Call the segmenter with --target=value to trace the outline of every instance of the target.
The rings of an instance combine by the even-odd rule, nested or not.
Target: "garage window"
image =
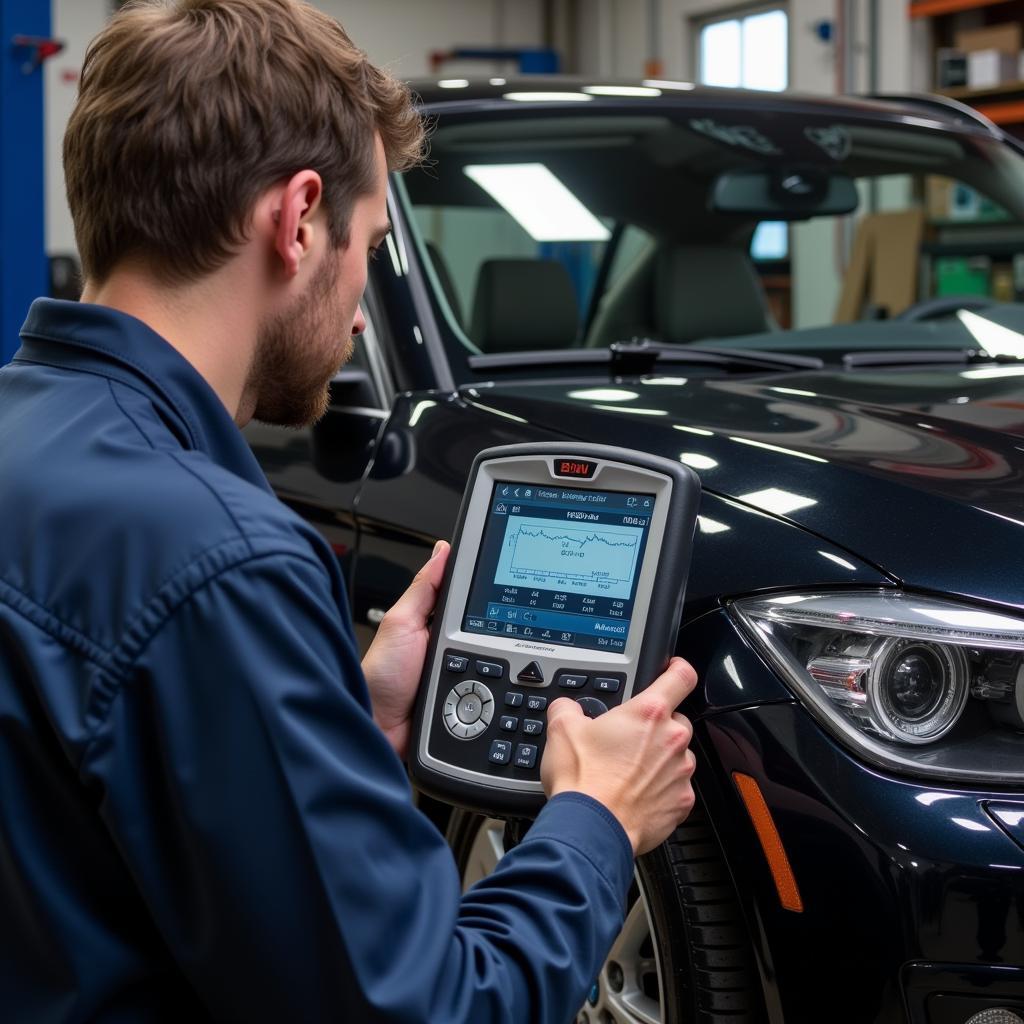
[[[698,21],[698,76],[701,84],[725,87],[781,91],[788,87],[788,19],[784,8],[761,8],[744,15]]]
[[[785,10],[760,8],[747,14],[698,22],[698,47],[699,79],[702,84],[724,87],[758,89],[768,91],[782,91],[788,87],[788,19]],[[789,253],[788,227],[782,222],[764,222],[756,230],[751,247],[751,255],[756,260],[787,260]]]

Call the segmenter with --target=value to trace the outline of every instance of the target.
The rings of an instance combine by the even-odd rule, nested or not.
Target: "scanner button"
[[[599,691],[617,693],[621,684],[621,680],[613,677],[595,677],[594,682],[594,688]]]
[[[487,686],[478,681],[473,681],[471,691],[466,695],[475,697],[480,702],[481,712],[476,726],[480,732],[489,725],[493,717],[495,705],[492,693]]]
[[[474,692],[474,682],[471,680],[467,680],[460,683],[454,688],[454,692],[460,697],[466,696]]]
[[[459,719],[463,724],[471,725],[477,722],[481,717],[483,709],[483,704],[479,696],[474,693],[465,696],[461,698],[457,706],[456,712]]]
[[[521,692],[511,691],[505,692],[504,701],[504,705],[511,707],[518,707],[522,705],[524,696]]]
[[[488,722],[482,717],[473,724],[460,724],[463,738],[469,739],[474,738],[486,730]]]
[[[533,712],[545,711],[547,703],[547,697],[531,695],[526,698],[526,709]]]
[[[488,757],[489,761],[494,764],[504,765],[509,763],[511,759],[512,747],[511,741],[499,739],[492,741]]]
[[[544,677],[543,672],[537,661],[532,661],[518,673],[517,680],[522,683],[533,684],[540,684],[544,682]]]
[[[447,654],[445,661],[445,667],[447,671],[454,673],[461,673],[465,672],[469,665],[469,661],[468,657],[459,655]]]
[[[500,718],[500,727],[502,731],[509,732],[514,732],[518,730],[519,720],[516,716],[505,715]]]
[[[526,735],[538,735],[543,732],[544,722],[540,720],[525,719],[523,723],[523,730]]]
[[[515,762],[515,766],[521,768],[532,768],[535,766],[538,748],[535,744],[518,744],[516,751]]]
[[[557,681],[560,688],[581,688],[585,686],[587,682],[587,676],[583,674],[562,673]]]
[[[585,696],[577,699],[577,701],[587,717],[592,719],[598,717],[608,711],[607,706],[601,701],[595,698]]]
[[[501,678],[504,674],[504,666],[498,663],[483,661],[477,661],[475,664],[475,670],[478,675],[491,678]]]

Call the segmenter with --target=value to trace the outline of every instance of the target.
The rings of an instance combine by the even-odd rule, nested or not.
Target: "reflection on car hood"
[[[1024,523],[1024,366],[993,366],[850,372],[831,371],[725,379],[652,377],[643,381],[503,384],[467,391],[466,398],[474,404],[512,414],[564,436],[651,452],[684,462],[699,472],[704,488],[793,521],[860,555],[910,585],[1022,606],[1020,555]]]

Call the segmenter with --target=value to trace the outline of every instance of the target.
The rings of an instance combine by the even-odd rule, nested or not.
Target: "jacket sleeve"
[[[331,594],[329,576],[316,560],[281,554],[254,558],[206,582],[173,610],[126,673],[88,750],[83,771],[103,792],[102,813],[173,956],[215,1019],[237,1021],[509,1022],[564,1024],[577,1012],[619,928],[632,872],[631,850],[621,827],[601,805],[578,793],[550,801],[527,835],[490,876],[461,896],[458,872],[443,837],[413,805],[405,769],[371,718],[357,653]]]

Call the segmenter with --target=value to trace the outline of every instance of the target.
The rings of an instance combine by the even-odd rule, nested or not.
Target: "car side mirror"
[[[328,411],[311,429],[312,461],[317,472],[333,483],[354,483],[361,479],[371,456],[372,450],[386,414],[380,409],[371,377],[367,371],[356,368],[344,368],[331,380]]]

